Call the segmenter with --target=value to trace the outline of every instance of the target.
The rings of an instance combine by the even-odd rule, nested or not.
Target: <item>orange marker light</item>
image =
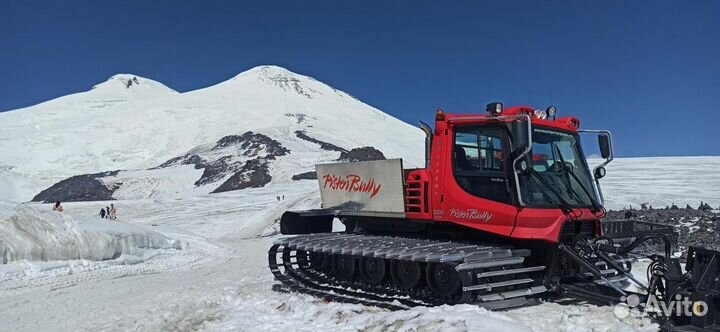
[[[444,121],[445,119],[445,114],[443,110],[442,109],[438,109],[436,113],[436,121]]]

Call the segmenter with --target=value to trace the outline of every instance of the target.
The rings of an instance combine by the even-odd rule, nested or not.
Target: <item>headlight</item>
[[[536,118],[545,120],[546,119],[548,114],[544,111],[540,110],[535,110],[534,113],[534,115]]]

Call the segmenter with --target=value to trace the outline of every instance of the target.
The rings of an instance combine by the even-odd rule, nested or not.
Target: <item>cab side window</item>
[[[501,128],[484,126],[474,126],[456,128],[453,158],[453,166],[456,180],[461,187],[471,194],[480,197],[502,202],[509,202],[510,200],[506,187],[504,171],[505,154],[503,149],[505,136]]]

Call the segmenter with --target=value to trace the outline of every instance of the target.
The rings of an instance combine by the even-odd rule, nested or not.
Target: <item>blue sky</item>
[[[0,111],[28,106],[63,95],[84,90],[116,73],[130,73],[158,80],[177,90],[186,91],[212,85],[259,64],[275,64],[317,78],[411,124],[430,120],[439,106],[450,113],[482,112],[487,102],[501,101],[508,105],[521,104],[545,108],[552,100],[562,114],[580,116],[584,127],[613,130],[618,156],[720,155],[720,24],[720,1],[355,1],[351,2],[331,1],[18,1],[0,0]]]

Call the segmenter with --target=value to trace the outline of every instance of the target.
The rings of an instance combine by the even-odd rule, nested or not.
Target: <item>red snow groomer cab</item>
[[[613,159],[611,134],[606,130],[581,130],[578,117],[557,117],[555,106],[540,110],[529,107],[504,108],[501,103],[488,104],[487,114],[452,115],[437,110],[434,130],[422,122],[420,127],[425,133],[425,168],[404,170],[401,159],[315,165],[323,209],[285,212],[281,220],[281,232],[292,236],[278,239],[269,250],[270,270],[287,288],[333,299],[391,307],[473,302],[488,308],[504,308],[534,303],[539,299],[580,299],[600,304],[618,303],[632,294],[647,302],[651,296],[669,301],[666,291],[673,287],[675,294],[715,301],[719,285],[689,286],[694,275],[681,272],[678,260],[671,259],[671,231],[657,227],[652,232],[635,232],[632,221],[601,221],[605,214],[599,181],[606,173],[604,166]],[[643,284],[631,274],[632,250],[649,242],[662,243],[662,255],[652,255],[650,285]],[[591,170],[581,148],[580,134],[597,135],[603,162]],[[695,268],[712,269],[717,273],[720,263],[708,259],[718,252],[695,248]],[[690,324],[690,318],[659,315],[669,324]],[[613,232],[622,233],[627,241],[616,244],[614,233],[602,234],[605,224],[611,224]],[[622,287],[632,282],[645,292],[633,294]],[[344,230],[333,232],[334,219],[345,225]],[[714,318],[705,318],[695,326],[716,324]],[[715,304],[708,309],[715,316]]]

